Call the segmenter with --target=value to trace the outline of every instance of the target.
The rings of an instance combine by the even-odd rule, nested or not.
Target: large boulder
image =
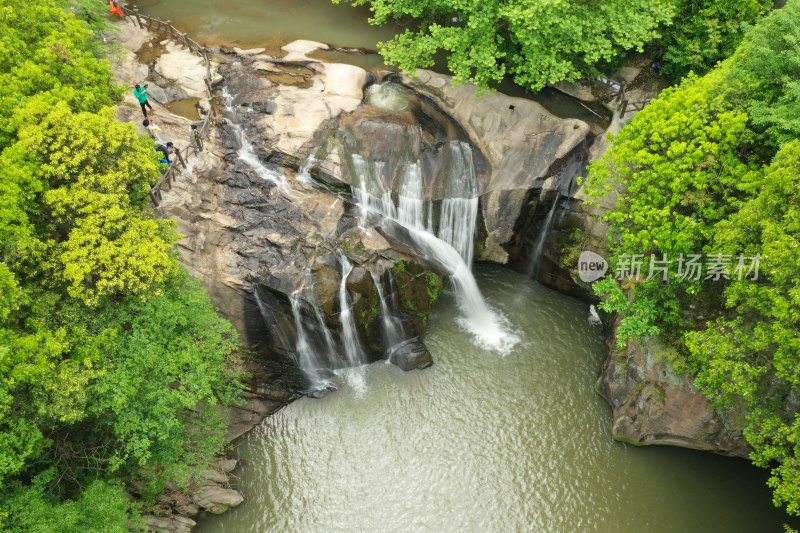
[[[408,371],[427,368],[433,365],[433,360],[431,354],[425,345],[419,339],[415,338],[406,340],[392,348],[390,355],[390,361],[404,371]]]
[[[626,349],[613,348],[597,383],[597,389],[611,405],[613,414],[613,435],[618,440],[637,445],[671,445],[747,458],[750,449],[743,436],[739,425],[716,412],[702,392],[695,387],[689,377],[676,372],[670,366],[668,352],[657,338],[652,338],[643,343],[630,343]]]
[[[203,59],[191,52],[186,48],[170,41],[165,47],[165,52],[160,55],[155,64],[155,72],[173,85],[178,86],[189,96],[200,98],[205,98],[207,94],[205,79],[207,75],[207,70]]]
[[[244,497],[236,490],[215,485],[207,485],[200,487],[192,492],[191,496],[194,503],[201,508],[213,514],[222,514],[231,507],[235,507],[243,503]]]

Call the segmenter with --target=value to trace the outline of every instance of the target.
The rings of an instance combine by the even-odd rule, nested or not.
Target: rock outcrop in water
[[[656,338],[643,344],[631,343],[624,349],[613,347],[597,383],[598,392],[603,395],[612,407],[613,419],[612,432],[617,440],[637,445],[672,445],[742,457],[747,457],[750,450],[742,434],[741,427],[714,411],[706,397],[695,387],[687,376],[676,373],[670,366],[667,351]]]
[[[597,390],[611,404],[613,415],[613,432],[616,439],[636,445],[671,445],[742,457],[747,457],[749,447],[742,433],[741,421],[732,414],[718,414],[703,393],[694,386],[692,377],[675,371],[671,366],[667,351],[658,338],[650,338],[644,345],[631,343],[626,349],[617,347],[612,334],[616,326],[614,322],[609,325],[609,356],[597,381]],[[518,234],[539,233],[545,243],[535,277],[543,283],[563,292],[590,299],[594,298],[589,285],[580,281],[577,272],[578,253],[586,249],[608,257],[607,224],[601,218],[615,206],[620,191],[615,190],[605,197],[590,203],[580,187],[576,187],[567,194],[551,194],[543,199],[542,207],[535,209],[532,217],[527,217],[528,229],[521,230]],[[618,133],[636,114],[631,112],[621,119],[616,112],[608,130],[593,140],[589,152],[589,159],[601,158],[607,146],[608,135]],[[638,100],[653,99],[662,87],[659,80],[650,78],[644,72],[645,82],[630,85],[628,96]],[[580,94],[582,98],[594,99],[589,83],[575,86],[561,86],[563,90]],[[617,78],[632,83],[643,69],[624,67]],[[555,209],[557,222],[541,235],[549,205],[550,210]]]

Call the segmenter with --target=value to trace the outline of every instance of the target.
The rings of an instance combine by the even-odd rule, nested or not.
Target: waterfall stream
[[[372,272],[371,275],[378,294],[381,311],[381,316],[387,351],[387,363],[391,363],[392,348],[404,340],[402,324],[392,313],[384,296],[381,280],[378,275]]]
[[[300,300],[297,295],[293,295],[291,299],[291,306],[293,314],[295,327],[297,334],[296,349],[298,366],[304,373],[311,384],[312,389],[325,389],[330,386],[324,378],[322,371],[325,367],[324,362],[320,360],[319,352],[313,349],[311,344],[302,312]]]
[[[239,159],[246,164],[256,172],[258,176],[265,180],[273,183],[282,190],[288,190],[288,186],[283,174],[264,165],[260,160],[238,120],[238,113],[233,107],[233,96],[228,92],[227,87],[222,89],[222,95],[225,108],[225,111],[229,116],[227,123],[231,128],[239,146],[237,153]]]
[[[447,194],[440,204],[438,225],[434,223],[434,200],[426,199],[420,161],[407,163],[397,192],[397,206],[392,200],[391,192],[387,190],[363,157],[357,154],[351,155],[356,181],[353,185],[354,197],[359,207],[362,225],[366,224],[370,213],[395,221],[407,230],[424,256],[442,265],[451,277],[461,314],[458,324],[472,335],[476,344],[488,350],[507,355],[521,338],[511,332],[508,321],[485,303],[470,268],[472,259],[474,234],[478,208],[478,190],[470,145],[460,141],[450,141],[450,164],[445,183],[439,185]]]
[[[544,247],[552,222],[555,213],[561,197],[560,193],[557,192],[550,209],[547,214],[542,228],[539,233],[531,258],[529,270],[529,274],[535,278],[536,278],[540,270],[543,256]]]
[[[342,269],[341,275],[342,277],[339,289],[340,316],[342,331],[342,338],[346,360],[348,368],[341,369],[337,372],[343,376],[350,386],[363,393],[366,388],[364,371],[362,366],[365,362],[363,351],[359,340],[355,322],[353,318],[350,298],[346,286],[347,279],[354,268],[344,254],[340,252],[339,257]]]

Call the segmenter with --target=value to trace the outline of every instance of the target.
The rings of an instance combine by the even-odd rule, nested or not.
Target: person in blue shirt
[[[147,85],[141,86],[136,83],[135,88],[133,93],[140,105],[145,118],[147,118],[147,107],[151,110],[153,109],[151,105],[148,100],[147,91]]]

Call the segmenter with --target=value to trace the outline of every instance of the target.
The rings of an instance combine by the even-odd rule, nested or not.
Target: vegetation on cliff
[[[178,238],[172,222],[155,218],[147,206],[147,191],[160,172],[152,141],[137,134],[131,125],[117,122],[113,106],[122,90],[113,86],[110,67],[96,33],[103,15],[86,2],[5,0],[0,8],[0,319],[0,529],[15,531],[126,531],[136,514],[125,491],[153,496],[167,479],[185,480],[195,466],[203,466],[222,443],[222,428],[213,406],[233,400],[239,386],[234,364],[238,341],[230,325],[219,318],[202,288],[179,267],[174,244]],[[92,27],[63,8],[71,7],[93,21]]]
[[[674,365],[696,376],[696,383],[720,411],[734,409],[746,415],[745,435],[755,450],[751,458],[760,466],[771,467],[775,502],[800,515],[800,423],[797,400],[800,389],[800,328],[800,210],[797,206],[800,184],[800,130],[798,92],[800,85],[800,0],[789,0],[784,8],[774,11],[749,32],[733,55],[704,77],[689,76],[680,86],[665,91],[615,137],[605,157],[591,166],[587,187],[597,197],[614,187],[622,191],[615,210],[607,216],[611,226],[613,259],[619,279],[608,277],[593,287],[604,299],[603,308],[623,315],[617,341],[623,345],[630,339],[653,334],[663,335],[677,349]],[[701,275],[679,275],[680,261],[694,255],[716,260],[717,270],[703,270]],[[651,257],[672,260],[673,274],[665,281],[661,274],[646,279]],[[751,259],[740,265],[739,258],[761,257],[757,276]],[[640,275],[631,267],[634,256],[644,259]]]
[[[769,10],[772,0],[748,0],[733,2],[714,0],[604,0],[595,2],[528,0],[469,0],[345,0],[354,5],[366,5],[373,11],[372,24],[381,25],[393,20],[411,22],[411,26],[392,40],[379,45],[380,51],[386,60],[404,70],[432,67],[442,53],[446,54],[448,67],[459,82],[471,81],[482,88],[511,76],[518,85],[534,90],[562,81],[574,81],[583,77],[594,77],[616,64],[626,52],[642,50],[651,43],[662,58],[665,73],[677,80],[691,70],[702,73],[730,54],[741,39],[744,29]]]

